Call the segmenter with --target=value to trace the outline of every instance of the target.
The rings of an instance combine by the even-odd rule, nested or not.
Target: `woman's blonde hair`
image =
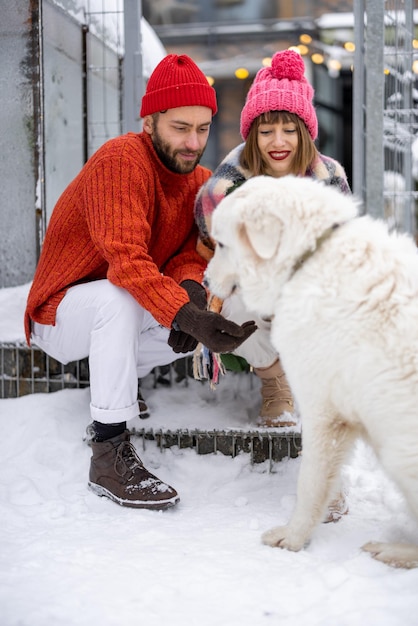
[[[294,123],[296,127],[298,138],[298,145],[296,154],[292,164],[292,169],[291,174],[304,176],[315,159],[318,153],[317,149],[305,124],[296,114],[285,111],[269,111],[258,116],[252,124],[242,152],[240,156],[240,165],[251,172],[254,176],[267,174],[267,167],[261,156],[258,146],[258,129],[261,124]]]

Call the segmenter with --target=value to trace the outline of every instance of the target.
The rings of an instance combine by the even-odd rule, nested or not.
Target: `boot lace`
[[[143,469],[144,467],[133,445],[128,441],[126,441],[121,443],[118,447],[114,465],[115,473],[122,477],[126,474],[127,471],[135,472],[135,470],[139,468]]]
[[[268,379],[264,379],[263,384],[263,391],[264,401],[267,406],[271,405],[279,400],[288,403],[293,408],[293,399],[291,391],[283,373],[283,375]]]

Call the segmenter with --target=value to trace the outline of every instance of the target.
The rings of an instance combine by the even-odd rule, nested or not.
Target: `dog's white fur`
[[[217,243],[215,253],[206,271],[206,283],[214,294],[224,299],[238,286],[248,309],[273,318],[271,339],[280,356],[301,413],[303,428],[303,452],[298,483],[296,508],[288,525],[271,529],[263,535],[263,543],[299,551],[310,538],[315,527],[322,519],[342,464],[357,438],[362,437],[372,446],[383,467],[401,489],[414,514],[418,520],[418,253],[412,238],[406,235],[390,234],[384,222],[365,216],[359,217],[357,204],[354,199],[311,179],[288,176],[282,178],[254,177],[221,201],[213,214],[212,235]],[[394,566],[418,567],[418,545],[370,543],[362,547],[379,560]]]

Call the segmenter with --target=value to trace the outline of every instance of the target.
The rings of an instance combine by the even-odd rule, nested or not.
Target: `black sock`
[[[97,421],[93,421],[93,427],[95,432],[94,441],[98,442],[102,442],[114,437],[121,435],[125,431],[126,427],[126,420],[125,422],[110,424],[105,424]]]

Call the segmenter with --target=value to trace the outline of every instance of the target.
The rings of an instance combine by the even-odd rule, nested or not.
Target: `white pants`
[[[225,318],[233,321],[240,325],[244,322],[250,320],[254,320],[259,328],[242,344],[233,353],[246,359],[250,366],[263,368],[268,367],[274,363],[278,358],[278,354],[271,344],[270,335],[271,323],[261,319],[257,314],[246,309],[242,299],[238,294],[233,294],[223,301],[222,314]]]
[[[153,367],[168,364],[185,355],[176,354],[167,343],[169,330],[163,327],[125,290],[114,285],[107,280],[101,280],[74,286],[68,290],[57,310],[55,326],[33,323],[31,341],[53,358],[64,364],[89,357],[91,406],[91,419],[104,423],[118,423],[129,420],[138,415],[137,389],[138,379],[149,373]]]

